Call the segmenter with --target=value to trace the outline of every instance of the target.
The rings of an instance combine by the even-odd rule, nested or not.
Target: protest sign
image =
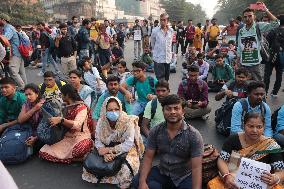
[[[267,184],[266,184],[261,180],[261,176],[263,172],[270,172],[271,168],[269,164],[267,164],[253,160],[246,158],[242,158],[241,161],[239,168],[239,169],[237,172],[236,179],[236,183],[240,188],[241,189],[266,189],[268,188]]]

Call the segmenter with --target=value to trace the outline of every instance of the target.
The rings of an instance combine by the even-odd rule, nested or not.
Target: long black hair
[[[78,91],[72,86],[74,85],[69,84],[64,84],[66,85],[62,86],[61,91],[61,93],[65,96],[69,95],[67,96],[74,101],[82,101],[81,96],[80,98]]]
[[[38,103],[42,97],[41,95],[40,88],[38,87],[39,86],[33,83],[29,83],[31,84],[27,84],[24,88],[24,92],[25,91],[29,89],[31,90],[38,95],[37,99],[36,99],[35,103]]]

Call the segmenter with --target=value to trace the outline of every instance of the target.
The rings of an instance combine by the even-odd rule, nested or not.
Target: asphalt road
[[[82,169],[82,165],[78,163],[72,164],[71,165],[57,164],[44,161],[35,156],[23,164],[19,165],[7,166],[7,167],[20,189],[90,189],[97,188],[104,189],[115,188],[115,187],[108,185],[89,184],[81,179]],[[199,120],[192,120],[191,124],[201,132],[205,143],[209,143],[220,149],[225,139],[222,135],[216,133],[214,122],[214,113],[217,108],[220,107],[222,102],[216,102],[214,99],[214,93],[209,93],[209,106],[211,106],[212,110],[210,117],[207,121]],[[179,54],[178,59],[177,73],[170,74],[170,87],[172,93],[176,93],[179,84],[181,80],[181,62],[182,58]],[[279,92],[278,98],[274,99],[268,98],[267,101],[273,111],[283,104],[284,94],[283,92]],[[43,81],[43,78],[36,76],[40,69],[35,69],[27,68],[27,76],[29,82],[39,83]],[[126,46],[125,53],[128,66],[131,70],[131,64],[133,60],[133,41],[127,41]],[[275,79],[275,73],[273,72],[271,88],[273,86]],[[1,189],[1,182],[0,185],[0,189]]]

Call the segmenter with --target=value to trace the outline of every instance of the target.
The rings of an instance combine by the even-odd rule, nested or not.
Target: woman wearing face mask
[[[64,138],[60,141],[52,145],[45,145],[40,149],[39,156],[45,160],[60,163],[66,163],[68,164],[74,161],[81,161],[84,157],[91,149],[93,145],[93,141],[91,139],[92,125],[91,116],[88,108],[83,102],[75,88],[71,84],[66,84],[61,88],[62,96],[63,101],[66,103],[66,114],[62,117],[53,117],[49,119],[51,126],[56,127],[59,123],[68,129],[68,130],[65,134]]]
[[[100,119],[99,119],[96,127],[95,146],[98,151],[99,155],[104,156],[106,162],[113,161],[115,157],[123,153],[127,153],[126,159],[129,164],[130,165],[134,175],[138,173],[139,167],[140,166],[139,157],[141,157],[144,151],[144,148],[140,133],[140,130],[138,126],[138,116],[131,116],[122,111],[122,106],[120,101],[115,97],[110,97],[105,100],[103,105]],[[133,176],[129,168],[126,163],[123,163],[120,171],[116,173],[116,175],[109,177],[105,177],[100,180],[100,183],[107,183],[117,185],[122,189],[129,188]],[[92,183],[98,183],[98,178],[94,175],[87,172],[84,168],[82,179]]]

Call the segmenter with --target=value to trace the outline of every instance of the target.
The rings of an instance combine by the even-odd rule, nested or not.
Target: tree
[[[0,12],[2,12],[10,16],[11,18],[11,23],[16,24],[24,25],[27,24],[34,24],[35,22],[42,21],[47,21],[50,16],[48,13],[46,13],[41,3],[37,2],[38,3],[34,3],[30,0],[7,0],[3,1],[0,1]]]
[[[125,0],[116,0],[115,2],[117,7],[121,10],[125,11],[126,14],[130,14],[135,15],[140,14],[140,7],[138,2],[137,1]]]
[[[219,10],[215,13],[214,17],[216,17],[217,18],[219,23],[226,24],[227,24],[229,19],[231,18],[235,18],[239,15],[242,15],[243,10],[248,7],[249,7],[250,4],[255,3],[256,3],[256,0],[237,0],[239,1],[231,0],[218,0],[218,4],[217,9]],[[284,7],[283,0],[272,0],[274,1],[268,0],[264,0],[262,1],[266,4],[268,9],[270,9],[270,11],[276,15],[284,12]],[[258,13],[257,16],[261,16],[260,17],[264,15],[264,13]]]
[[[188,19],[192,19],[194,23],[203,22],[204,22],[206,18],[206,14],[199,4],[197,5],[187,2],[184,0],[162,0],[161,3],[169,15],[171,20],[188,22],[187,21]]]

